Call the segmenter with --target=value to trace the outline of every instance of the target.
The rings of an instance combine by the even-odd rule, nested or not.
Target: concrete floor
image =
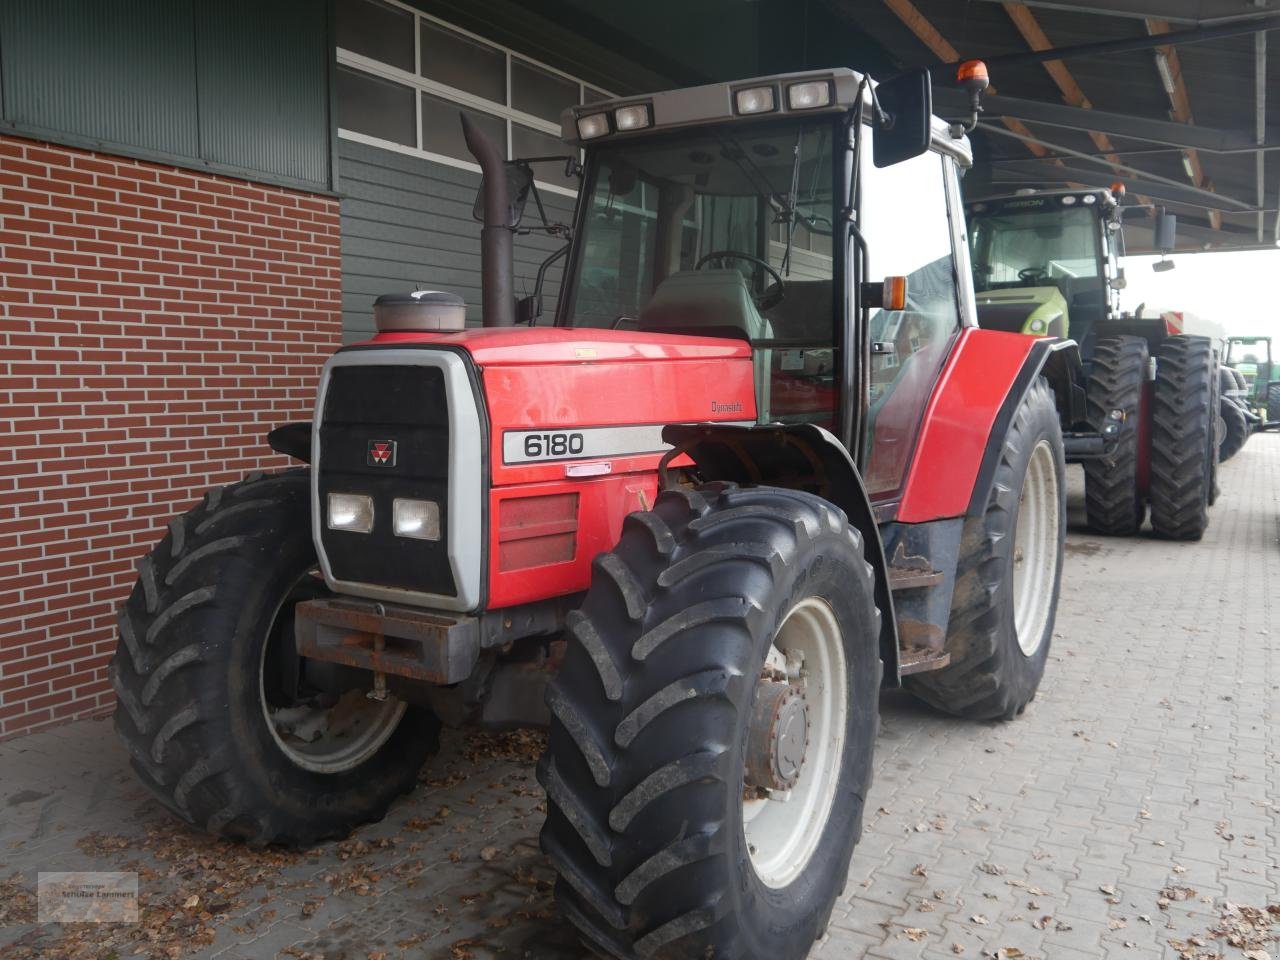
[[[1102,539],[1072,528],[1053,650],[1040,694],[1022,719],[1010,725],[964,723],[939,716],[899,693],[886,694],[867,824],[827,937],[812,952],[813,958],[1074,958],[1239,957],[1262,960],[1280,953],[1280,556],[1280,436],[1261,435],[1222,471],[1223,490],[1206,539],[1198,544]],[[582,957],[574,931],[554,915],[549,867],[536,848],[544,801],[532,773],[538,736],[451,736],[413,795],[349,840],[302,853],[256,852],[196,835],[175,822],[137,786],[107,722],[90,720],[0,745],[0,957],[11,958],[147,957],[264,960],[275,957],[387,960],[400,957]],[[138,873],[143,907],[138,925],[36,925],[34,891],[37,871],[122,870]],[[1079,511],[1079,469],[1073,468],[1073,507]]]

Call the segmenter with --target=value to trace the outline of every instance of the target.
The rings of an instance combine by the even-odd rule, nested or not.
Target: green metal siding
[[[463,296],[468,306],[468,322],[480,322],[480,225],[470,217],[480,174],[348,140],[338,141],[341,200],[343,317],[346,340],[364,339],[373,332],[372,303],[378,294],[422,288],[445,289]],[[515,237],[516,295],[532,293],[536,272],[543,259],[562,245],[563,241],[540,235]],[[571,222],[574,201],[560,194],[542,192],[549,219]],[[561,260],[550,269],[546,287],[544,323],[551,321],[563,264]],[[528,204],[526,217],[538,217],[533,204]]]
[[[3,66],[4,119],[19,128],[61,131],[97,141],[125,143],[141,148],[189,156],[198,155],[196,82],[192,64],[193,27],[191,3],[166,0],[113,0],[109,3],[92,0],[5,0],[0,5],[0,62]]]
[[[200,130],[203,156],[208,160],[323,184],[328,181],[328,77],[329,51],[322,5],[310,0],[221,0],[199,5],[196,16],[198,87],[201,93]]]
[[[0,130],[69,144],[311,190],[329,190],[332,139],[329,121],[329,75],[333,54],[329,33],[329,2],[317,0],[0,0]]]

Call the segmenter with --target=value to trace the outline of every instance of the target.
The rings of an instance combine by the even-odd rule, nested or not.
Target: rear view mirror
[[[1174,261],[1165,259],[1159,261],[1152,264],[1153,271],[1158,272],[1166,272],[1174,269],[1176,265]]]
[[[1174,250],[1176,243],[1176,215],[1170,214],[1163,208],[1158,208],[1156,216],[1154,243],[1155,248],[1163,253],[1168,253]]]
[[[919,156],[929,149],[931,141],[932,103],[931,79],[928,70],[921,68],[907,71],[877,85],[875,94],[881,108],[888,118],[882,123],[876,123],[873,134],[873,161],[876,167],[886,167]]]
[[[529,165],[517,160],[504,162],[504,169],[508,185],[509,208],[508,227],[515,228],[520,224],[533,182],[533,175]],[[473,206],[472,216],[475,220],[484,222],[484,181],[482,177]]]

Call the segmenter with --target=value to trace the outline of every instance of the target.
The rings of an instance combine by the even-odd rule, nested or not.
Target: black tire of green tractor
[[[1123,410],[1126,415],[1110,457],[1084,461],[1086,517],[1090,528],[1105,535],[1132,536],[1141,528],[1146,512],[1145,498],[1138,481],[1139,429],[1142,396],[1148,362],[1147,342],[1139,337],[1123,336],[1100,340],[1096,346],[1086,392],[1088,421],[1099,430],[1112,410]]]
[[[878,722],[878,693],[882,672],[872,571],[862,537],[839,510],[820,498],[795,491],[714,483],[694,491],[672,490],[660,494],[652,511],[628,516],[616,550],[597,558],[583,607],[571,617],[568,649],[561,672],[550,682],[547,699],[554,719],[537,773],[550,798],[541,844],[558,872],[557,899],[562,911],[597,950],[618,958],[711,957],[740,960],[801,960],[824,929],[836,898],[846,883],[850,854],[860,834]],[[764,658],[785,615],[807,597],[821,597],[833,612],[844,640],[849,710],[834,802],[816,849],[791,883],[766,888],[752,864],[743,829],[744,743]]]
[[[1035,695],[1044,672],[1051,641],[1060,588],[1066,524],[1065,461],[1059,417],[1050,386],[1042,378],[1029,389],[1005,437],[992,439],[1002,443],[1000,459],[984,514],[965,521],[946,641],[952,660],[946,668],[904,677],[905,688],[927,703],[947,713],[974,720],[1012,720],[1022,713]],[[1052,535],[1056,558],[1048,617],[1033,653],[1027,655],[1019,642],[1014,616],[1015,541],[1023,492],[1033,452],[1044,441],[1051,449],[1057,482],[1058,521]]]
[[[1219,411],[1215,400],[1216,374],[1211,340],[1204,337],[1177,335],[1163,340],[1157,348],[1157,372],[1153,390],[1149,496],[1152,529],[1160,537],[1177,540],[1200,540],[1208,523],[1208,507],[1214,498],[1217,451],[1216,423]]]
[[[1240,371],[1233,368],[1229,368],[1232,375],[1236,383],[1236,388],[1246,392],[1243,398],[1247,399],[1247,393],[1249,388],[1248,381]]]
[[[1267,420],[1270,422],[1280,421],[1280,382],[1269,384],[1266,399]]]
[[[1223,397],[1219,403],[1220,415],[1224,428],[1219,447],[1219,462],[1226,462],[1242,449],[1249,435],[1248,424],[1242,408],[1231,398]]]
[[[108,672],[117,696],[115,726],[143,783],[160,802],[188,823],[211,834],[261,845],[306,846],[348,834],[357,824],[382,818],[393,799],[414,787],[421,766],[438,742],[439,723],[430,712],[410,706],[378,751],[343,773],[315,773],[298,766],[278,746],[265,714],[262,674],[267,639],[288,643],[292,638],[289,602],[300,596],[324,596],[323,583],[307,575],[317,564],[311,535],[309,471],[304,469],[266,475],[256,474],[228,487],[212,489],[198,506],[173,520],[163,541],[139,563],[139,579],[118,615],[120,641]]]

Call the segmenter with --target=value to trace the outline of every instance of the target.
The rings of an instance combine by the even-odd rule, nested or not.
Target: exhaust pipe
[[[481,167],[483,174],[484,216],[481,234],[482,250],[482,324],[486,327],[514,326],[515,321],[513,266],[513,234],[508,223],[510,212],[509,193],[504,159],[495,143],[464,114],[460,115],[466,146]]]

